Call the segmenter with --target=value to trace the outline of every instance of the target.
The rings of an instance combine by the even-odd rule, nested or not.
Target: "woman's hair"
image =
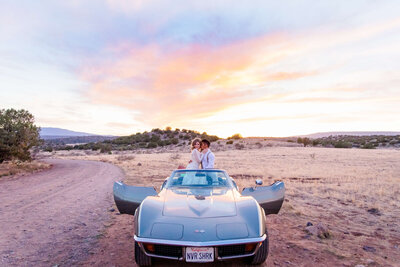
[[[192,140],[191,145],[191,150],[195,149],[195,147],[194,147],[196,143],[199,143],[201,146],[201,140],[198,138],[196,138]]]

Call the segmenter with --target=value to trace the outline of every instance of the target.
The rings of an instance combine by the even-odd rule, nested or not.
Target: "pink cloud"
[[[91,85],[86,95],[92,102],[120,106],[140,112],[142,121],[155,125],[165,125],[172,121],[182,121],[206,116],[233,105],[244,103],[259,98],[251,90],[245,88],[251,84],[264,83],[269,80],[294,79],[314,74],[306,72],[265,73],[258,70],[261,58],[263,67],[274,62],[282,55],[274,54],[272,47],[277,45],[281,46],[281,51],[288,48],[281,45],[285,40],[284,36],[276,35],[238,42],[221,47],[214,47],[195,44],[178,49],[156,45],[140,46],[136,44],[121,43],[106,50],[120,57],[111,60],[95,61],[83,66],[81,74],[84,80],[89,81]]]

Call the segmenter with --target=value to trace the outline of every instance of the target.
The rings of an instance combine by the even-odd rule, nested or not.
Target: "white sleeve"
[[[194,158],[196,161],[196,162],[200,163],[202,158],[202,156],[200,152],[198,150],[194,149],[192,153],[193,153],[194,157]]]

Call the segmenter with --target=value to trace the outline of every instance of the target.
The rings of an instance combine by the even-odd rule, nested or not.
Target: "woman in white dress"
[[[190,160],[188,165],[187,165],[186,169],[199,169],[203,154],[200,151],[201,144],[201,140],[197,138],[192,141],[191,146],[191,151],[192,149],[191,156],[191,160]],[[194,185],[203,184],[203,181],[201,181],[201,177],[196,177],[196,172],[189,172],[187,173],[186,173],[184,179],[183,177],[182,185]]]
[[[187,166],[186,169],[199,169],[200,164],[202,159],[203,154],[200,151],[201,144],[201,140],[197,138],[193,140],[191,144],[191,150],[192,150],[191,154],[191,158],[190,162]]]

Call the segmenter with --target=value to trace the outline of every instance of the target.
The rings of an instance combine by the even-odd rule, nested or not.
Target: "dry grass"
[[[240,188],[253,186],[255,179],[262,178],[265,184],[270,184],[277,180],[285,181],[286,188],[286,199],[280,214],[269,216],[267,221],[271,238],[271,255],[267,261],[271,264],[276,261],[285,265],[285,261],[304,266],[304,257],[309,257],[308,262],[322,264],[321,259],[329,258],[332,262],[327,265],[340,265],[351,266],[357,264],[365,264],[366,260],[373,260],[376,265],[395,266],[400,260],[400,150],[376,150],[287,147],[269,146],[270,141],[264,143],[253,144],[260,149],[216,151],[216,168],[225,169],[236,181]],[[137,185],[159,187],[164,179],[176,168],[180,165],[186,166],[190,156],[189,152],[174,152],[168,153],[140,154],[110,155],[87,155],[83,153],[78,158],[111,162],[123,168],[126,174],[126,183]],[[305,235],[304,228],[307,222],[317,223],[322,222],[328,226],[333,236],[329,239],[323,240]],[[372,246],[377,250],[373,253],[363,250],[363,246]],[[77,158],[77,156],[64,155],[63,158]],[[369,212],[373,207],[378,213]]]
[[[7,162],[3,162],[0,166],[0,178],[6,176],[19,175],[23,175],[50,168],[50,164],[38,161],[24,162],[13,161],[9,161]]]

